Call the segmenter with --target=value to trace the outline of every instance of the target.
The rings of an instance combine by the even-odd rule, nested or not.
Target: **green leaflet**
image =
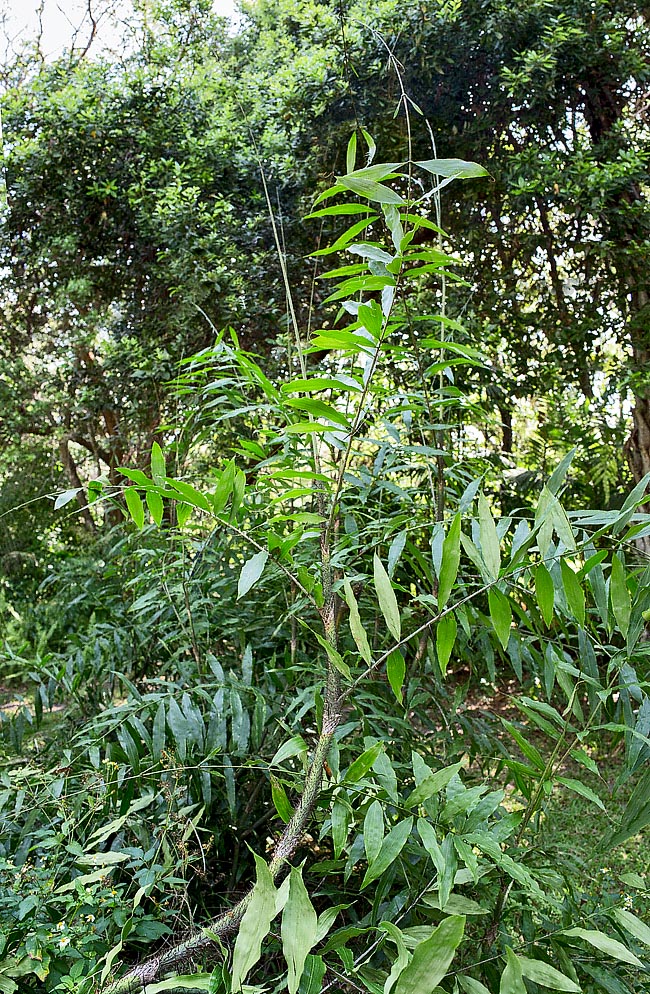
[[[570,992],[570,994],[580,994],[581,988],[572,980],[548,964],[540,960],[531,959],[522,956],[518,956],[523,976],[529,980],[558,992]]]
[[[369,666],[372,662],[372,654],[366,633],[361,620],[357,602],[349,580],[345,577],[344,584],[344,589],[345,597],[349,610],[349,622],[352,635],[359,651],[363,659]]]
[[[584,627],[585,617],[585,596],[578,578],[576,574],[566,561],[562,559],[560,564],[564,590],[569,608],[573,616],[581,627]]]
[[[650,947],[650,927],[629,911],[620,908],[616,908],[611,912],[618,923],[637,939],[646,945]]]
[[[238,589],[237,600],[241,599],[248,592],[261,576],[268,559],[269,553],[264,550],[252,556],[243,566],[241,570],[238,582]]]
[[[601,932],[596,930],[588,930],[576,927],[562,932],[563,935],[581,938],[600,951],[620,961],[642,968],[643,964],[629,949],[620,942]]]
[[[290,875],[289,897],[282,913],[281,932],[283,953],[288,965],[288,986],[289,994],[296,994],[308,954],[316,942],[317,928],[317,916],[305,887],[300,869],[292,868]]]
[[[415,787],[404,803],[408,809],[417,806],[435,794],[443,790],[456,774],[460,771],[462,764],[457,763],[437,771],[431,775],[426,776],[419,785]]]
[[[250,900],[241,922],[233,953],[232,974],[232,990],[234,994],[242,989],[242,985],[248,973],[260,959],[262,942],[269,932],[271,923],[276,913],[276,890],[266,862],[254,853],[257,873],[256,882],[252,890]]]
[[[166,466],[165,459],[160,446],[155,440],[152,445],[151,454],[151,473],[154,483],[158,486],[164,486],[166,475]]]
[[[522,967],[519,960],[510,947],[506,946],[506,965],[502,974],[500,983],[499,994],[528,994],[523,979]]]
[[[627,637],[630,622],[631,604],[630,594],[627,586],[625,569],[618,554],[613,554],[612,559],[610,586],[610,597],[612,609],[617,625],[623,636]]]
[[[457,623],[453,611],[441,618],[436,627],[436,647],[439,665],[443,678],[446,674],[446,669],[457,634]]]
[[[374,582],[381,611],[390,633],[398,643],[401,636],[401,626],[400,615],[396,597],[389,577],[376,552],[373,558]]]
[[[147,490],[145,494],[146,503],[151,514],[152,519],[157,526],[160,527],[162,523],[164,510],[162,497],[155,491],[151,490]]]
[[[398,703],[402,704],[403,700],[402,688],[404,683],[406,666],[404,657],[399,649],[395,649],[388,657],[386,663],[386,671],[389,682]]]
[[[384,837],[384,825],[383,808],[380,802],[375,799],[369,807],[365,817],[363,826],[364,848],[369,866],[376,860],[379,855]]]
[[[601,808],[602,810],[606,810],[604,803],[598,795],[590,788],[577,779],[559,776],[555,777],[556,782],[565,786],[569,789],[591,801]]]
[[[142,529],[144,525],[144,505],[135,487],[127,487],[124,491],[125,502],[132,519],[138,528]]]
[[[460,559],[461,514],[457,513],[452,521],[448,532],[443,542],[442,557],[438,586],[438,607],[441,611],[446,604],[450,593],[456,580]]]
[[[369,772],[379,755],[384,749],[384,743],[381,741],[376,743],[362,753],[357,759],[353,761],[344,777],[345,782],[352,783],[356,783],[361,779]]]
[[[413,818],[408,818],[399,822],[388,834],[383,841],[380,852],[376,860],[367,870],[360,888],[363,889],[383,874],[399,855],[409,836],[413,825]]]
[[[470,977],[463,976],[462,974],[458,974],[457,977],[459,983],[462,989],[468,994],[490,994],[489,990],[480,982]]]
[[[500,544],[494,520],[484,495],[480,492],[478,500],[479,532],[482,556],[489,579],[493,581],[498,580],[501,562]]]
[[[490,587],[488,594],[488,600],[490,616],[494,630],[500,643],[505,651],[507,648],[510,634],[512,619],[512,612],[509,599],[495,587]]]
[[[396,994],[429,994],[445,976],[453,959],[455,952],[463,937],[465,922],[464,916],[450,916],[442,921],[429,938],[418,944],[415,948],[411,961],[399,975],[394,990]]]
[[[553,619],[554,607],[554,588],[552,578],[548,570],[544,564],[540,563],[536,568],[534,572],[534,579],[536,596],[539,608],[545,623],[547,627],[551,625]]]
[[[416,165],[436,176],[449,177],[456,179],[463,179],[483,177],[489,175],[486,169],[476,162],[453,158],[435,159],[417,161]]]

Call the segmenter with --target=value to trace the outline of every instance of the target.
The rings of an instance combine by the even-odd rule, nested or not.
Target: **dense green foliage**
[[[5,334],[0,345],[1,659],[8,703],[0,712],[0,991],[239,991],[538,994],[542,990],[634,992],[649,989],[648,883],[640,834],[650,825],[649,568],[646,564],[648,459],[645,307],[647,149],[640,94],[647,78],[647,24],[639,3],[551,3],[329,4],[258,0],[233,36],[202,1],[148,5],[137,48],[126,58],[9,66],[2,114],[8,138],[8,199],[1,240]],[[571,796],[608,819],[590,848],[567,846],[558,822]],[[605,872],[589,882],[580,859]]]

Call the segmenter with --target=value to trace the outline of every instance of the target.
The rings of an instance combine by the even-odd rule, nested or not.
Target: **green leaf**
[[[367,870],[361,885],[362,890],[375,880],[382,876],[400,854],[411,832],[413,824],[413,818],[408,818],[399,822],[394,827],[383,840],[380,852],[376,860]]]
[[[460,559],[460,546],[461,516],[458,512],[452,521],[451,525],[443,543],[442,552],[442,558],[439,578],[437,599],[439,611],[444,608],[457,577]]]
[[[535,589],[538,605],[546,626],[548,627],[552,624],[554,609],[554,587],[551,575],[544,564],[541,563],[536,567],[534,575]]]
[[[326,653],[331,664],[347,679],[351,679],[351,673],[349,667],[340,654],[330,643],[317,632],[312,631],[312,633]]]
[[[522,968],[518,958],[510,947],[506,946],[506,965],[502,974],[500,983],[499,994],[528,994],[523,979]]]
[[[238,582],[238,589],[237,600],[241,599],[261,577],[263,571],[269,556],[268,552],[264,550],[252,556],[243,566],[241,570]]]
[[[139,494],[135,487],[127,487],[124,491],[125,501],[129,512],[134,522],[139,529],[142,529],[144,525],[144,506]]]
[[[289,897],[282,914],[281,933],[283,953],[288,965],[288,986],[289,994],[296,994],[308,954],[316,942],[317,924],[317,916],[305,887],[300,870],[294,867],[291,871]]]
[[[366,633],[361,620],[357,602],[349,580],[345,577],[344,582],[344,589],[345,597],[349,610],[349,622],[352,635],[359,651],[365,662],[369,665],[372,663],[372,654]]]
[[[426,777],[411,793],[403,803],[406,808],[409,809],[421,804],[429,798],[442,790],[462,768],[462,763],[457,763],[437,771],[431,775]]]
[[[155,491],[147,490],[145,494],[146,502],[154,523],[159,527],[161,526],[164,512],[163,501],[160,495]]]
[[[443,678],[445,676],[447,666],[457,635],[457,623],[453,611],[441,618],[436,627],[436,646],[438,661]]]
[[[396,641],[400,642],[401,632],[401,623],[398,605],[391,581],[376,552],[373,557],[374,581],[380,608],[389,630]]]
[[[650,822],[650,767],[642,775],[632,793],[624,811],[619,828],[608,841],[608,846],[613,847],[618,845],[642,831]]]
[[[160,446],[155,440],[152,445],[151,454],[151,473],[154,483],[159,486],[164,486],[166,477],[166,466],[165,459]]]
[[[307,745],[304,739],[299,735],[295,735],[281,746],[276,752],[269,765],[272,767],[280,765],[287,760],[303,753],[307,753]]]
[[[232,966],[232,982],[231,989],[234,994],[242,989],[242,985],[248,973],[260,959],[262,942],[269,932],[271,923],[276,913],[276,892],[270,872],[266,863],[262,858],[254,854],[256,866],[256,882],[251,893],[251,897],[241,922],[234,948]]]
[[[348,144],[346,156],[346,171],[348,174],[353,172],[356,163],[357,147],[357,135],[355,130],[352,134]]]
[[[588,930],[576,927],[565,931],[561,934],[568,936],[581,938],[600,951],[620,961],[639,967],[643,968],[642,962],[625,946],[620,942],[601,932],[596,930]]]
[[[518,956],[523,976],[529,980],[558,992],[571,992],[571,994],[580,994],[580,986],[553,967],[540,960],[530,959],[522,956]]]
[[[214,494],[212,496],[212,509],[214,514],[218,514],[224,509],[233,490],[236,470],[235,461],[231,459],[219,476]]]
[[[537,749],[527,741],[521,732],[509,721],[501,716],[501,721],[504,727],[515,740],[519,746],[522,752],[538,770],[544,771],[546,767],[546,763]]]
[[[473,978],[458,974],[457,979],[462,989],[468,994],[490,994],[490,991],[481,983]]]
[[[569,789],[591,801],[601,808],[602,810],[606,810],[604,803],[596,793],[590,788],[577,779],[558,776],[555,779],[555,781],[565,786]]]
[[[453,959],[455,952],[463,937],[466,918],[462,916],[450,916],[441,922],[430,937],[416,946],[410,962],[399,975],[394,990],[394,994],[431,994],[432,989],[436,987],[446,974]]]
[[[646,945],[650,947],[650,927],[629,911],[615,907],[611,912],[619,924],[637,939]]]
[[[498,580],[501,560],[500,544],[494,520],[487,502],[482,492],[478,498],[479,531],[482,556],[489,579],[493,581]]]
[[[404,199],[400,194],[388,187],[380,183],[364,178],[358,178],[353,174],[349,176],[338,177],[338,182],[346,188],[365,199],[384,204],[393,204],[400,205],[404,203]]]
[[[356,783],[366,775],[372,767],[375,761],[384,748],[384,743],[379,741],[366,750],[351,764],[344,777],[344,781],[348,783]]]
[[[447,159],[441,159],[421,160],[416,162],[416,165],[434,175],[461,179],[476,178],[489,175],[486,169],[475,162],[454,158]]]
[[[207,497],[192,486],[186,482],[167,478],[168,485],[178,492],[186,503],[210,513],[212,512],[212,507]]]
[[[630,594],[627,585],[625,568],[618,555],[614,554],[612,558],[612,563],[610,585],[610,595],[612,610],[618,626],[623,636],[627,637],[630,622],[631,604]]]
[[[318,418],[323,418],[341,426],[349,430],[351,427],[349,420],[340,412],[330,405],[322,401],[311,398],[293,398],[286,402],[288,406],[294,408],[306,411],[310,416]]]
[[[491,587],[488,592],[488,600],[490,616],[494,630],[501,645],[506,651],[510,636],[512,617],[512,612],[509,599],[495,587]]]
[[[152,984],[147,984],[146,989],[147,994],[164,994],[162,992],[187,990],[190,991],[210,991],[211,974],[197,974],[177,976]]]
[[[278,815],[285,824],[290,820],[293,814],[293,808],[288,798],[284,787],[279,780],[275,776],[271,775],[271,782],[272,800],[275,808]]]
[[[576,574],[566,561],[562,558],[560,566],[564,590],[569,608],[573,616],[581,627],[584,627],[585,617],[585,596],[578,578]]]
[[[54,510],[58,510],[66,505],[76,498],[79,493],[83,492],[83,488],[77,488],[68,490],[57,495],[54,504]]]
[[[400,650],[396,648],[388,657],[386,663],[386,671],[390,686],[399,704],[403,704],[403,686],[405,677],[406,665],[404,657]]]
[[[309,393],[332,389],[341,391],[358,392],[362,389],[356,382],[347,382],[338,379],[323,377],[315,377],[308,379],[295,379],[283,385],[281,389],[283,393],[292,393],[296,392]]]
[[[368,809],[364,821],[363,830],[364,846],[367,860],[369,865],[373,864],[379,855],[384,837],[384,825],[383,808],[381,804],[378,800],[374,800]]]

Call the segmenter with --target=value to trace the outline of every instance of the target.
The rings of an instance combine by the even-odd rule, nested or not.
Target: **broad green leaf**
[[[438,890],[436,889],[423,895],[422,899],[423,903],[438,910],[442,910],[445,914],[452,915],[475,916],[489,914],[489,910],[480,906],[477,902],[460,895],[451,895],[442,909],[440,905],[440,899]]]
[[[462,763],[457,763],[437,771],[431,775],[426,777],[410,794],[403,803],[407,809],[417,806],[445,788],[455,775],[459,772],[462,767]]]
[[[444,540],[442,550],[442,559],[439,578],[437,599],[439,611],[443,609],[446,604],[457,577],[460,559],[460,546],[461,516],[458,512],[452,521],[448,532]]]
[[[384,827],[383,808],[381,804],[378,800],[374,800],[368,809],[364,820],[363,831],[364,845],[367,861],[370,866],[378,857],[384,837]]]
[[[494,630],[501,645],[505,651],[509,643],[512,619],[512,612],[509,599],[500,591],[495,587],[490,587],[488,594],[488,600],[490,616]]]
[[[242,985],[248,973],[260,959],[262,942],[269,932],[272,921],[276,913],[276,892],[270,872],[266,863],[262,858],[254,854],[256,866],[256,882],[251,893],[251,897],[241,922],[234,948],[232,966],[232,990],[234,994],[242,989]]]
[[[536,567],[534,575],[535,589],[538,605],[546,626],[550,626],[553,620],[554,608],[554,589],[552,577],[544,564],[541,563]]]
[[[650,768],[645,770],[635,787],[624,811],[619,828],[608,841],[608,846],[613,847],[618,845],[642,831],[650,822]]]
[[[438,842],[434,828],[426,819],[420,818],[418,822],[418,833],[425,849],[432,861],[437,871],[437,889],[440,902],[444,908],[448,903],[455,880],[457,864],[454,842],[452,835],[446,835],[441,846]]]
[[[366,633],[361,620],[357,602],[349,580],[345,577],[344,584],[344,590],[346,602],[349,610],[349,619],[350,629],[356,645],[364,661],[369,665],[372,663],[372,654]]]
[[[646,945],[650,947],[650,927],[629,911],[620,908],[616,908],[611,912],[620,925],[637,939]]]
[[[463,937],[465,922],[464,916],[450,916],[442,921],[429,938],[418,944],[415,948],[411,961],[399,975],[394,990],[395,994],[431,994],[432,989],[436,987],[446,974],[453,959],[455,952]]]
[[[322,957],[323,956],[310,954],[307,959],[299,989],[299,994],[320,994],[323,989],[323,981],[327,969]]]
[[[386,671],[390,686],[399,704],[403,704],[403,687],[406,669],[406,665],[404,657],[399,649],[395,649],[388,657],[386,663]]]
[[[166,477],[166,466],[165,459],[160,446],[155,440],[152,445],[151,454],[151,473],[153,481],[159,486],[164,486]]]
[[[145,494],[145,499],[153,520],[156,525],[160,527],[162,523],[164,510],[162,497],[155,491],[147,490]]]
[[[304,217],[304,220],[328,216],[362,214],[367,214],[371,209],[366,205],[355,203],[345,203],[336,205],[316,211],[311,212]]]
[[[523,978],[522,968],[518,958],[510,947],[506,946],[506,965],[502,974],[500,983],[499,994],[527,994],[526,987]]]
[[[238,589],[237,600],[241,599],[261,577],[263,571],[269,556],[268,552],[264,550],[252,556],[243,566],[241,570],[238,582]]]
[[[391,581],[376,551],[373,558],[374,576],[374,582],[380,608],[389,630],[394,639],[399,642],[401,635],[401,623],[398,605]]]
[[[305,411],[313,417],[326,419],[349,430],[351,425],[348,419],[340,412],[330,405],[322,401],[311,398],[294,398],[286,401],[288,406]]]
[[[331,389],[350,392],[358,392],[363,388],[355,381],[347,382],[338,379],[322,377],[315,377],[307,379],[297,379],[283,385],[281,389],[283,393],[312,393]]]
[[[77,488],[68,490],[57,495],[54,504],[54,510],[58,510],[66,505],[76,498],[78,494],[82,492],[82,488]]]
[[[176,518],[178,527],[182,528],[192,514],[192,507],[189,503],[179,502],[176,506]]]
[[[457,974],[457,979],[462,989],[468,994],[490,994],[490,991],[480,982],[470,977],[465,976],[461,974]]]
[[[573,616],[581,627],[584,627],[585,617],[585,596],[578,578],[576,574],[566,561],[562,558],[560,566],[564,590],[569,608]]]
[[[581,988],[572,980],[553,967],[540,960],[530,959],[522,956],[518,956],[523,976],[529,980],[558,992],[571,992],[571,994],[580,994]]]
[[[405,529],[397,534],[391,543],[388,554],[388,574],[392,577],[395,568],[401,556],[405,546],[407,537],[407,533]]]
[[[352,783],[356,783],[366,775],[371,769],[377,758],[384,748],[384,743],[379,741],[366,750],[351,764],[344,777],[345,782]]]
[[[565,931],[561,934],[568,936],[581,938],[600,951],[620,961],[642,968],[643,964],[627,947],[620,942],[601,932],[596,930],[588,930],[577,927]]]
[[[367,217],[353,225],[336,240],[332,245],[322,249],[317,250],[311,254],[314,257],[327,255],[342,249],[373,222],[377,215],[372,211]],[[340,186],[338,191],[343,191],[344,187]]]
[[[439,666],[443,677],[445,676],[448,662],[456,639],[457,631],[457,623],[453,611],[441,618],[436,627],[436,648]]]
[[[163,992],[169,992],[185,990],[192,991],[204,991],[209,993],[212,974],[201,973],[197,974],[177,976],[152,984],[147,984],[146,989],[147,994],[163,994]]]
[[[387,933],[396,946],[398,955],[393,961],[390,972],[384,983],[383,994],[390,994],[399,975],[409,963],[410,957],[403,935],[400,929],[391,922],[385,921],[380,924],[379,929]]]
[[[500,544],[494,520],[484,495],[480,493],[478,499],[479,531],[482,557],[490,580],[494,581],[498,579],[501,562]]]
[[[285,824],[290,820],[293,814],[293,808],[288,798],[284,787],[278,779],[272,775],[271,780],[272,801],[278,815]]]
[[[610,595],[612,610],[618,626],[623,636],[627,637],[630,622],[631,604],[630,594],[627,585],[625,568],[618,555],[614,554],[612,558],[612,563],[610,585]]]
[[[211,512],[212,508],[211,504],[207,497],[192,486],[186,482],[167,478],[167,484],[180,494],[185,502],[204,511]]]
[[[284,956],[288,965],[288,986],[289,994],[296,994],[308,954],[316,942],[317,924],[317,916],[305,887],[300,869],[294,867],[291,871],[290,880],[289,897],[282,913],[281,934]]]
[[[383,841],[380,852],[376,860],[367,870],[361,885],[362,890],[375,880],[381,877],[400,854],[411,832],[413,824],[413,818],[408,818],[399,822],[386,836]]]
[[[446,159],[438,159],[422,160],[415,162],[419,167],[434,175],[461,179],[476,178],[489,175],[486,169],[480,165],[474,162],[455,158],[448,158]]]
[[[270,766],[278,766],[287,760],[303,753],[307,753],[307,745],[304,739],[299,735],[295,735],[281,746],[276,752],[271,761]]]
[[[144,525],[144,506],[139,494],[135,487],[127,487],[124,491],[125,500],[129,512],[134,522],[139,529],[142,529]]]
[[[601,808],[602,810],[606,810],[604,803],[594,791],[579,780],[572,778],[568,778],[561,776],[556,776],[555,781],[565,786],[569,789],[591,801]]]
[[[403,197],[398,193],[385,185],[366,178],[358,178],[353,174],[349,176],[338,177],[338,182],[346,188],[366,199],[383,204],[393,204],[400,205],[404,203]]]
[[[224,509],[233,490],[235,478],[236,468],[234,460],[231,459],[219,476],[215,490],[212,496],[212,509],[214,514],[218,514]]]

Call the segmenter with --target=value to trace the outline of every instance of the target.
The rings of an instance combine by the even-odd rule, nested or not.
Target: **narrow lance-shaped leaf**
[[[151,473],[153,481],[159,486],[165,485],[166,471],[166,466],[165,459],[160,446],[155,440],[152,445],[151,454]]]
[[[536,960],[521,956],[517,956],[524,977],[555,992],[569,992],[569,994],[580,994],[581,988],[571,979],[550,965],[540,960]]]
[[[381,611],[391,634],[397,642],[401,639],[401,624],[399,610],[396,597],[390,579],[376,552],[373,557],[374,575],[374,581]]]
[[[367,860],[370,866],[375,861],[380,852],[384,836],[384,825],[383,808],[381,804],[378,800],[374,800],[370,806],[364,819],[363,831],[364,845]]]
[[[527,990],[523,978],[522,967],[516,955],[510,947],[506,946],[506,965],[502,974],[500,983],[499,994],[527,994]]]
[[[283,948],[283,953],[288,965],[288,986],[289,994],[296,994],[308,954],[316,941],[317,927],[317,916],[302,879],[301,871],[297,868],[292,868],[290,876],[289,897],[282,914],[281,933]]]
[[[138,528],[142,529],[144,525],[144,505],[135,487],[127,487],[124,492],[127,508],[134,522]]]
[[[429,994],[440,982],[446,974],[464,934],[465,918],[461,916],[450,916],[442,921],[429,938],[417,945],[410,962],[400,974],[394,989],[394,994]]]
[[[372,654],[366,633],[361,620],[357,602],[349,580],[345,577],[344,584],[344,589],[345,597],[349,610],[349,622],[352,635],[359,651],[364,661],[370,665],[372,662]]]
[[[610,596],[613,613],[617,624],[623,636],[627,637],[630,622],[631,602],[630,595],[626,581],[625,568],[618,555],[614,554],[612,558],[612,563],[610,585]]]
[[[446,604],[456,579],[460,560],[460,548],[461,516],[458,512],[452,521],[451,525],[443,543],[441,565],[438,586],[438,607],[441,611]]]
[[[620,961],[639,967],[643,967],[642,963],[635,954],[620,942],[601,932],[596,930],[588,930],[576,927],[568,930],[561,934],[581,938],[600,951]]]
[[[436,649],[440,668],[443,678],[446,674],[446,668],[456,639],[457,631],[457,623],[453,611],[440,620],[436,627]]]
[[[488,600],[490,616],[492,624],[498,639],[504,650],[507,649],[509,639],[512,620],[512,612],[509,600],[504,594],[495,587],[491,587],[488,592]]]
[[[405,676],[406,666],[404,657],[399,649],[395,649],[388,657],[386,663],[386,670],[389,683],[399,704],[403,704],[403,687]]]
[[[547,627],[551,625],[553,619],[554,607],[554,588],[552,578],[548,570],[544,564],[540,563],[535,570],[534,578],[536,595],[539,608],[545,623]]]
[[[480,493],[478,499],[479,531],[482,557],[485,564],[488,576],[492,580],[498,579],[501,561],[500,544],[494,520],[484,495]]]
[[[413,818],[407,818],[396,825],[384,839],[378,856],[373,865],[368,867],[360,888],[363,889],[375,880],[382,876],[399,855],[409,836],[413,825]]]
[[[585,617],[585,596],[578,578],[573,570],[563,558],[560,565],[564,590],[569,608],[573,616],[581,627],[584,627]]]
[[[251,969],[260,960],[262,940],[269,934],[271,922],[276,915],[276,892],[270,872],[265,861],[255,854],[257,875],[249,903],[241,922],[233,953],[232,976],[232,990],[233,994],[241,990],[243,982]]]
[[[264,550],[252,556],[244,565],[241,570],[238,582],[238,591],[237,600],[244,596],[258,580],[261,576],[268,559],[268,552]]]

